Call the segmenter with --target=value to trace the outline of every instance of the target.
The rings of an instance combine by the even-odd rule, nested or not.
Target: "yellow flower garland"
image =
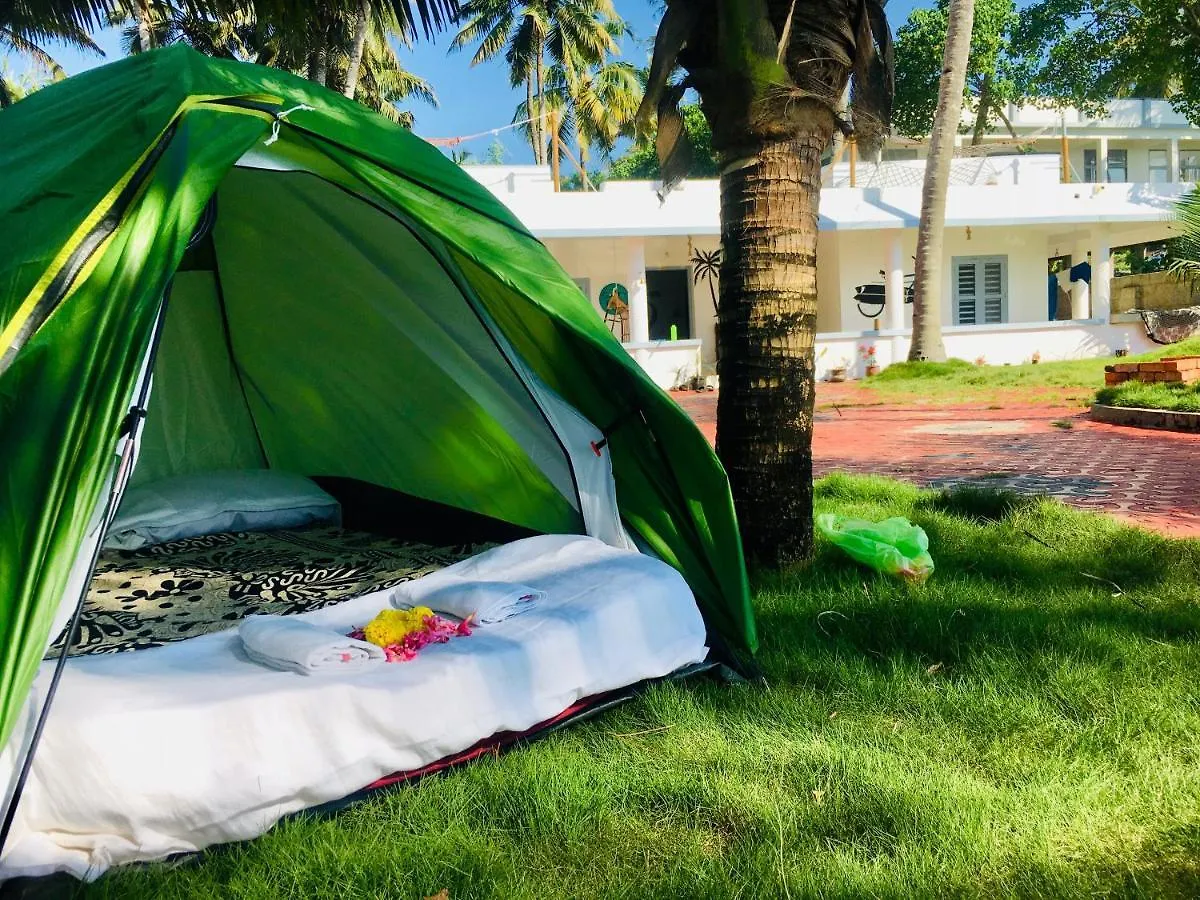
[[[385,609],[378,613],[363,629],[364,636],[367,641],[382,648],[401,643],[409,634],[422,630],[426,619],[434,615],[429,607],[419,606],[411,609]]]

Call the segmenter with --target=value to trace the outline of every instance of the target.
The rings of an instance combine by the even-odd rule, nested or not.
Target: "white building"
[[[1112,314],[1112,248],[1160,240],[1170,235],[1172,207],[1200,175],[1200,130],[1190,128],[1161,101],[1114,101],[1107,119],[1085,120],[1072,111],[1066,112],[1068,153],[1074,180],[1062,183],[1062,117],[1037,110],[1009,109],[1012,124],[1036,152],[1019,153],[997,136],[985,154],[955,158],[947,205],[942,295],[946,347],[951,356],[997,364],[1105,355],[1127,345],[1135,353],[1150,347],[1137,315]],[[625,345],[662,386],[671,387],[696,374],[713,371],[716,284],[696,277],[694,259],[719,247],[719,195],[716,181],[688,181],[660,203],[654,183],[609,181],[600,191],[554,193],[548,170],[539,167],[477,166],[467,170],[501,198],[550,249],[603,316],[599,296],[608,285],[621,285],[630,300]],[[893,146],[876,162],[841,163],[827,168],[821,200],[818,246],[818,378],[840,364],[861,373],[860,345],[873,345],[881,366],[907,356],[912,306],[905,304],[905,277],[912,272],[924,161],[894,157],[907,148]],[[1070,293],[1069,317],[1051,311],[1050,263],[1071,267],[1089,261],[1091,282],[1058,280]]]

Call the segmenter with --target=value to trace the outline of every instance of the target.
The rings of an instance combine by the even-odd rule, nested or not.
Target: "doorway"
[[[646,273],[648,301],[649,335],[651,340],[669,340],[671,336],[671,325],[676,326],[676,337],[680,339],[690,338],[692,334],[689,269],[685,268],[648,269]]]

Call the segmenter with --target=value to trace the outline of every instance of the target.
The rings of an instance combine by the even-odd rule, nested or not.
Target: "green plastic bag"
[[[923,529],[900,517],[890,518],[878,523],[835,514],[826,513],[816,516],[816,526],[822,534],[856,560],[879,571],[919,582],[923,581],[933,572],[934,564],[928,551],[929,539]]]

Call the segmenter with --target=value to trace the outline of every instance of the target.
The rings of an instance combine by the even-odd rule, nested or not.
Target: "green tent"
[[[605,489],[581,475],[579,436],[595,433],[582,452],[607,457],[625,535],[682,571],[719,646],[744,659],[757,648],[744,564],[726,477],[701,433],[631,360],[547,250],[492,195],[432,147],[346,98],[277,70],[207,58],[180,46],[135,56],[54,84],[0,114],[0,472],[0,747],[7,739],[63,610],[75,607],[96,546],[84,539],[115,505],[127,480],[214,468],[270,468],[354,479],[539,532],[591,533],[588,495]]]

